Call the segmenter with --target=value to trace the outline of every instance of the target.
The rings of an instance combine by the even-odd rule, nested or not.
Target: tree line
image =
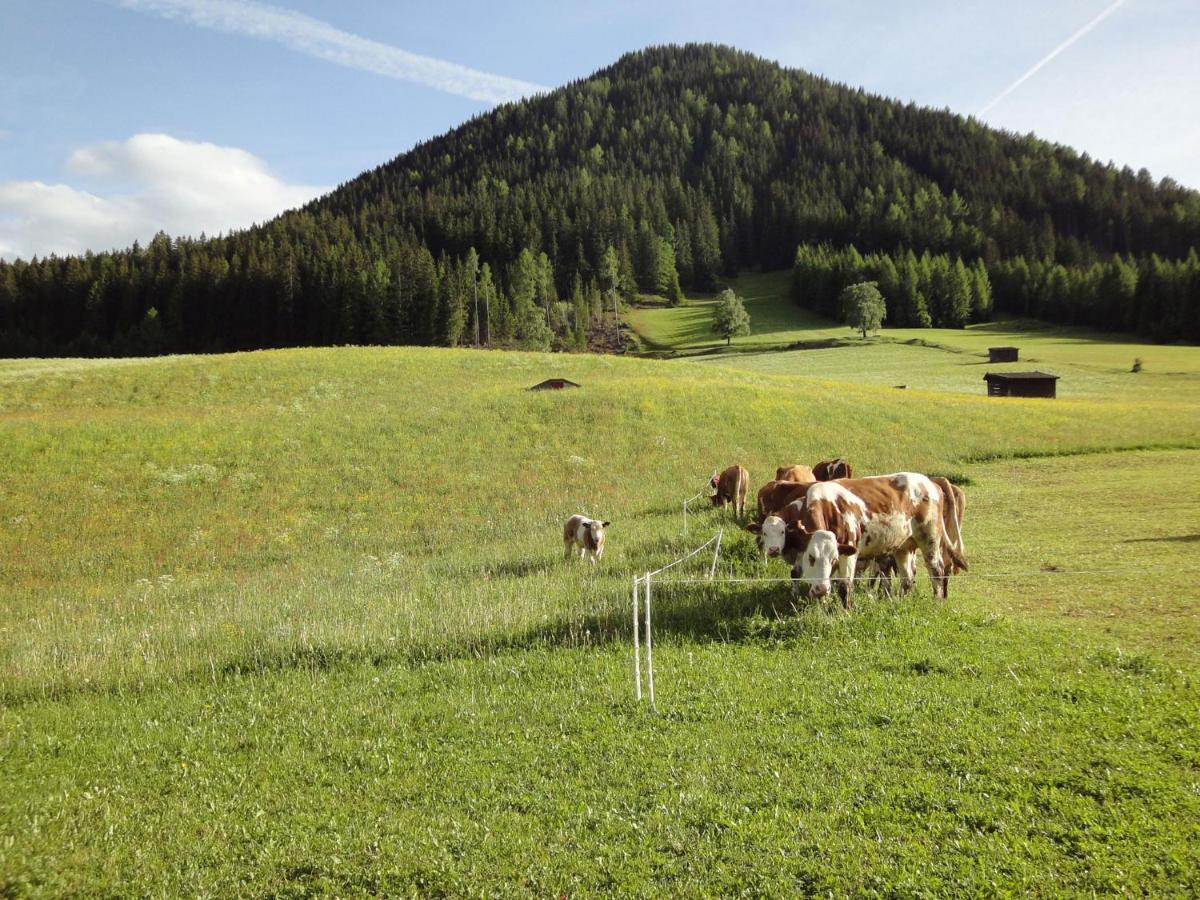
[[[994,131],[971,119],[877,97],[723,47],[690,45],[651,48],[546,95],[499,107],[350,181],[324,197],[254,228],[217,238],[157,238],[124,251],[0,263],[0,353],[89,354],[207,350],[340,343],[473,344],[476,322],[495,345],[572,347],[595,337],[612,305],[643,291],[679,302],[684,288],[707,291],[741,270],[793,267],[798,246],[852,247],[865,258],[888,258],[907,279],[909,251],[935,269],[920,292],[931,323],[970,321],[995,309],[1160,334],[1157,310],[1171,308],[1172,321],[1189,319],[1198,301],[1187,260],[1200,241],[1200,193],[1030,137]],[[1139,274],[1133,300],[1089,286],[1117,257]],[[989,306],[975,294],[964,309],[962,285],[977,293],[981,263],[995,295]],[[900,298],[907,321],[923,321],[916,297]],[[475,312],[476,291],[482,292],[495,321]]]
[[[855,246],[837,248],[825,244],[799,246],[792,271],[792,297],[800,304],[831,317],[842,317],[840,299],[843,289],[860,282],[875,282],[886,304],[886,321],[893,327],[958,327],[989,320],[997,313],[1091,327],[1142,333],[1154,339],[1200,342],[1200,257],[1193,249],[1184,260],[1172,261],[1153,255],[1141,258],[1117,255],[1087,266],[1067,266],[1052,260],[1034,259],[1031,263],[1022,256],[988,263],[979,258],[966,262],[961,256],[908,250],[861,254]]]

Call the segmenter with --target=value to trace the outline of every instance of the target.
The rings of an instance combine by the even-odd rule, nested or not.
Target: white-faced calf
[[[577,514],[570,517],[566,522],[563,529],[564,559],[569,559],[575,547],[579,547],[580,557],[589,556],[593,564],[602,558],[604,550],[605,530],[611,522],[592,519],[585,516]]]

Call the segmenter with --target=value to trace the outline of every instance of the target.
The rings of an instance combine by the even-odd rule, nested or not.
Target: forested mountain
[[[846,281],[874,277],[889,302],[889,324],[963,324],[1000,311],[1200,341],[1200,194],[1035,138],[998,132],[964,117],[879,98],[724,47],[692,45],[648,49],[546,95],[497,108],[262,226],[220,238],[156,239],[126,251],[0,264],[0,353],[45,355],[203,351],[306,344],[363,343],[469,344],[479,334],[494,345],[584,347],[617,297],[642,290],[679,298],[680,285],[703,289],[742,269],[795,267],[798,300],[827,310]]]

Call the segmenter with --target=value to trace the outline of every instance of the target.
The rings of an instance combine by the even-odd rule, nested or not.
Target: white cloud
[[[193,25],[279,43],[293,50],[330,62],[401,80],[416,82],[452,94],[496,104],[548,90],[543,86],[482,71],[435,58],[420,55],[343,31],[327,23],[304,14],[252,0],[120,0],[123,7],[184,21]]]
[[[161,229],[172,235],[213,234],[246,227],[303,204],[329,189],[318,186],[290,184],[275,176],[261,159],[242,149],[181,140],[165,134],[138,134],[122,142],[106,142],[77,149],[67,161],[68,172],[87,181],[92,191],[66,184],[48,184],[38,181],[0,181],[0,258],[106,250],[146,241]]]

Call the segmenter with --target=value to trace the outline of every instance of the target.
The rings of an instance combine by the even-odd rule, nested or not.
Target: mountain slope
[[[646,49],[552,93],[495,109],[341,186],[329,195],[253,230],[216,240],[172,242],[163,237],[126,253],[0,267],[0,353],[144,352],[330,343],[467,343],[479,335],[493,344],[581,347],[602,323],[613,293],[656,292],[679,298],[681,285],[704,289],[739,269],[790,267],[799,245],[822,242],[863,251],[929,253],[993,268],[1024,257],[1040,266],[1083,268],[1122,254],[1137,279],[1154,275],[1154,256],[1176,261],[1143,306],[1163,302],[1194,311],[1200,284],[1193,248],[1200,243],[1200,194],[1132,171],[1101,165],[1067,148],[991,130],[966,118],[875,97],[731,49],[691,45]],[[1081,296],[1071,315],[1097,308],[1096,316],[1112,316],[1098,296]],[[1156,317],[1139,313],[1123,323],[1142,328]],[[1013,298],[1001,291],[994,300],[1001,309]]]

